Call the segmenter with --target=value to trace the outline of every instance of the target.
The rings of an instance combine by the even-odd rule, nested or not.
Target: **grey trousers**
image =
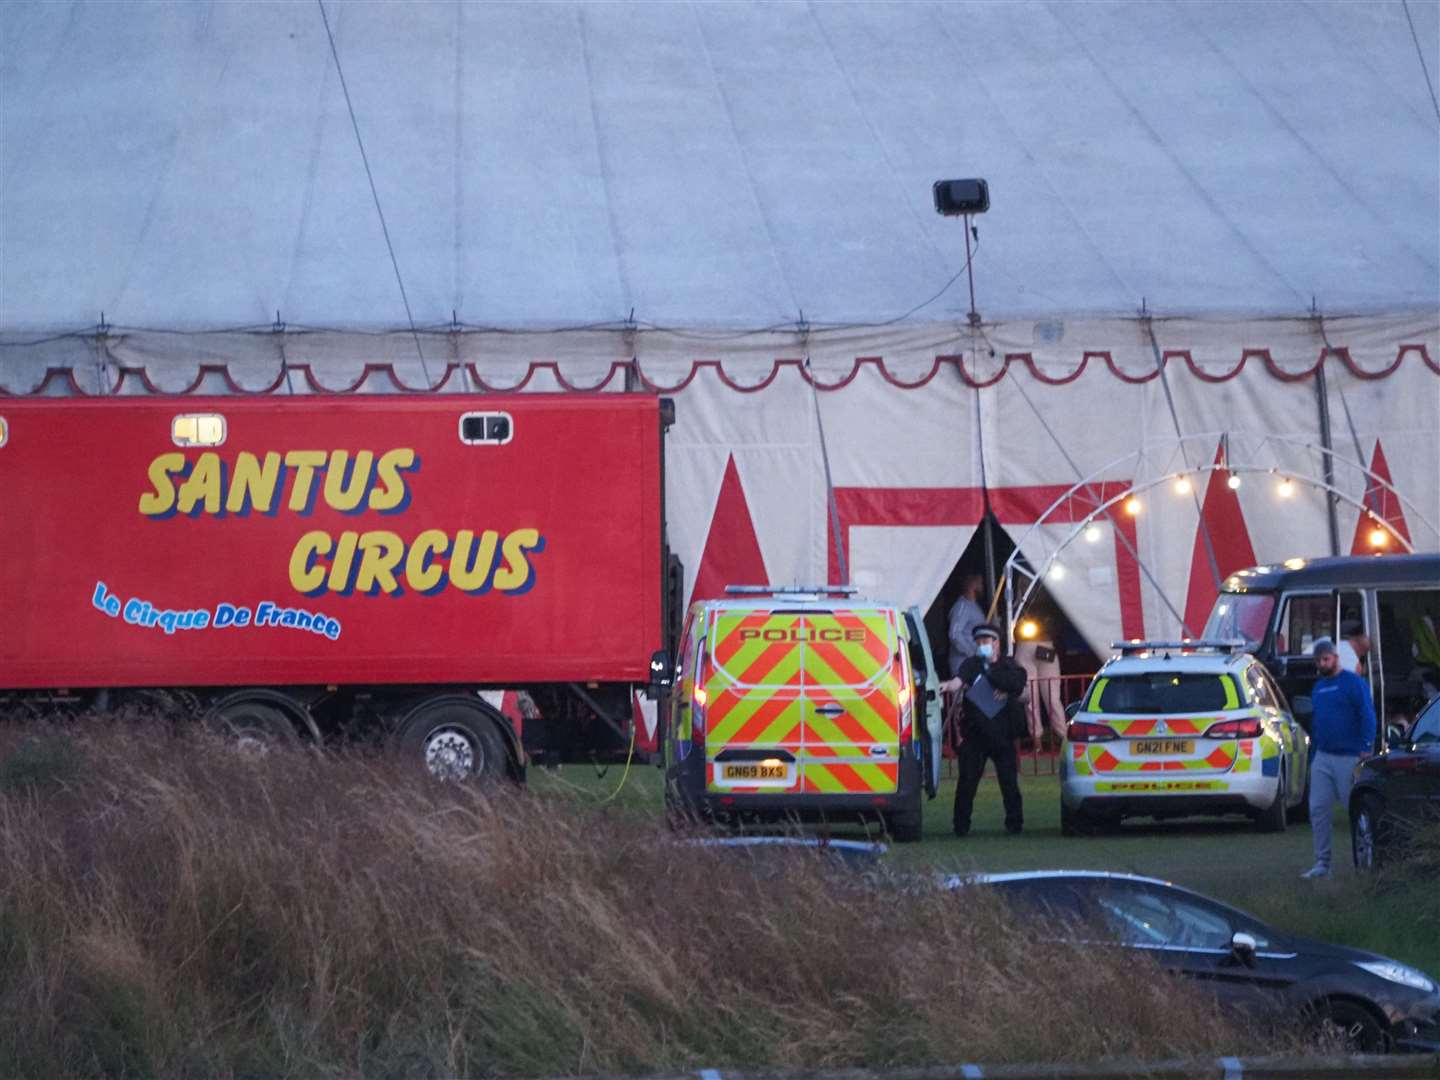
[[[1337,755],[1317,750],[1311,762],[1311,786],[1309,804],[1315,863],[1328,868],[1332,865],[1332,809],[1337,803],[1348,808],[1354,770],[1359,760],[1358,755]]]

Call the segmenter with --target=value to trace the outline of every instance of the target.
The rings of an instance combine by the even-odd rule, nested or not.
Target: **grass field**
[[[641,769],[610,804],[601,801],[621,774],[538,773],[530,790],[437,783],[392,755],[274,750],[265,754],[165,722],[0,723],[0,1077],[275,1080],[667,1074],[713,1069],[891,1068],[946,1063],[1212,1058],[1254,1047],[1297,1054],[1329,1045],[1302,1028],[1272,1030],[1218,1011],[1213,1000],[1141,957],[1044,941],[988,890],[882,889],[805,852],[766,856],[679,845],[659,821],[659,773]],[[959,845],[939,839],[903,852],[917,866],[927,853],[955,862]],[[1108,1022],[1096,1024],[1093,1003],[1104,1000]]]
[[[980,785],[970,835],[962,839],[952,835],[953,778],[947,778],[939,795],[926,806],[924,839],[916,845],[892,845],[886,859],[897,868],[974,872],[1064,869],[1125,871],[1169,880],[1245,909],[1284,929],[1379,952],[1440,976],[1440,884],[1359,876],[1351,864],[1348,820],[1338,811],[1334,820],[1335,878],[1327,882],[1303,881],[1298,875],[1313,863],[1310,826],[1293,824],[1281,834],[1259,834],[1251,823],[1240,818],[1127,823],[1118,833],[1070,839],[1060,835],[1058,777],[1021,775],[1026,827],[1019,837],[1004,833],[999,791],[991,773]],[[573,767],[550,771],[532,770],[530,783],[538,791],[565,792],[585,801],[597,801],[614,793],[623,771],[617,767],[601,777],[592,769]],[[644,814],[659,814],[662,803],[661,772],[652,766],[636,766],[609,805]],[[836,827],[833,835],[864,838],[864,829]]]

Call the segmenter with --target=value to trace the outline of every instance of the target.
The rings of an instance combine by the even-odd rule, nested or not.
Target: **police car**
[[[1119,655],[1105,664],[1072,714],[1061,755],[1061,822],[1064,835],[1079,835],[1136,815],[1159,819],[1195,815],[1248,814],[1263,832],[1281,832],[1289,821],[1305,820],[1308,810],[1308,736],[1295,720],[1283,696],[1263,664],[1244,651],[1244,641],[1116,642]]]

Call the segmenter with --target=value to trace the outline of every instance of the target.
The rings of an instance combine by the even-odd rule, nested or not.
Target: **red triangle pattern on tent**
[[[695,579],[690,601],[724,598],[726,586],[733,584],[768,585],[769,579],[733,455],[728,460],[708,535]]]
[[[1370,513],[1388,523],[1392,529],[1409,544],[1411,538],[1400,501],[1392,490],[1367,479],[1367,488],[1363,502]],[[1365,555],[1403,550],[1393,536],[1387,536],[1385,545],[1377,547],[1370,542],[1370,534],[1374,527],[1365,514],[1358,518],[1351,555]],[[1377,439],[1369,471],[1387,484],[1394,485],[1381,442]]]
[[[1201,633],[1219,591],[1215,573],[1222,580],[1236,571],[1252,566],[1257,562],[1237,493],[1228,486],[1229,471],[1216,469],[1210,473],[1201,512],[1202,527],[1197,527],[1192,556],[1188,590],[1184,616],[1186,627],[1193,636]],[[1217,450],[1215,465],[1222,464],[1223,446]],[[1215,563],[1213,568],[1209,557],[1212,549]],[[1207,529],[1210,543],[1208,550],[1206,543]]]

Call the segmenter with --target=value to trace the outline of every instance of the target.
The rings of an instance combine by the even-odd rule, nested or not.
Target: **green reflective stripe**
[[[817,790],[823,793],[845,793],[844,784],[827,769],[823,763],[817,762],[802,765],[802,774],[803,782],[807,782]]]
[[[1235,685],[1232,679],[1227,676],[1221,676],[1221,680],[1224,687],[1225,695],[1225,700],[1224,709],[1228,711],[1239,708],[1239,702]]]
[[[1100,678],[1096,684],[1091,696],[1090,703],[1087,709],[1088,712],[1101,712],[1100,702],[1104,689],[1108,684],[1109,678]]]

